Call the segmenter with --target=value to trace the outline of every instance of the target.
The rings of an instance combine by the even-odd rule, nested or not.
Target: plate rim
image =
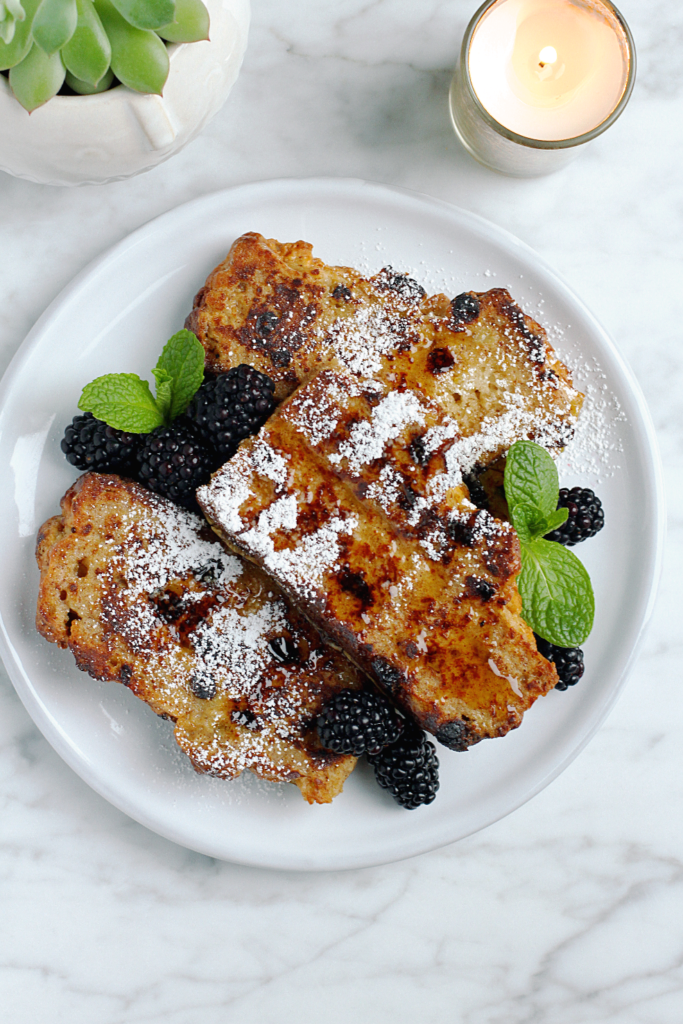
[[[4,619],[0,613],[0,653],[12,684],[32,720],[56,752],[87,785],[123,813],[155,833],[182,846],[212,857],[259,868],[299,871],[350,870],[403,860],[447,846],[492,825],[525,804],[557,778],[585,748],[608,716],[626,684],[640,650],[654,608],[662,570],[666,528],[666,506],[661,458],[650,411],[636,377],[606,329],[564,278],[527,243],[487,218],[441,199],[404,187],[365,179],[328,176],[304,178],[294,176],[253,181],[210,192],[178,205],[150,219],[103,251],[78,272],[50,302],[17,349],[0,381],[0,417],[17,376],[55,317],[78,289],[110,260],[114,260],[146,238],[162,222],[221,198],[246,193],[253,202],[261,191],[270,196],[274,191],[319,192],[327,190],[376,190],[380,195],[393,193],[418,205],[426,204],[479,229],[477,234],[500,239],[507,251],[517,251],[552,280],[559,293],[580,309],[621,373],[639,417],[632,425],[650,457],[642,461],[649,482],[651,515],[647,537],[647,591],[640,594],[637,606],[638,631],[631,641],[631,651],[616,682],[585,733],[565,757],[506,809],[454,839],[437,839],[394,855],[362,856],[355,862],[346,855],[338,862],[331,858],[320,864],[289,863],[287,859],[265,856],[256,859],[218,853],[201,842],[188,842],[188,837],[139,810],[137,814],[102,775],[93,780],[87,773],[83,757],[33,694],[30,678],[15,650]]]

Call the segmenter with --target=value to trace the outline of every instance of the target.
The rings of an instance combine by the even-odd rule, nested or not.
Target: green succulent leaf
[[[138,28],[155,30],[174,20],[175,5],[174,0],[112,0],[113,4],[122,16],[133,26]]]
[[[175,17],[171,23],[157,29],[157,34],[162,38],[170,42],[178,43],[208,40],[210,23],[209,13],[202,0],[176,0],[175,11]]]
[[[48,56],[35,42],[25,58],[10,70],[9,78],[10,86],[16,98],[29,113],[52,98],[60,89],[65,77],[65,69],[59,53]]]
[[[169,60],[167,49],[159,37],[152,31],[135,28],[127,22],[109,0],[96,0],[95,7],[110,41],[112,50],[111,66],[115,75],[124,85],[138,92],[160,94],[168,76]]]
[[[0,71],[11,69],[22,61],[27,55],[32,45],[32,25],[40,0],[21,0],[25,15],[23,20],[15,20],[13,37],[5,41],[0,41]]]
[[[205,353],[203,346],[192,332],[184,329],[174,334],[166,344],[153,372],[158,382],[162,373],[171,383],[171,393],[170,416],[171,420],[184,412],[203,380]]]
[[[536,506],[543,515],[547,516],[556,510],[559,493],[559,483],[557,469],[553,460],[546,450],[532,441],[521,440],[512,445],[506,459],[504,482],[506,498],[509,508],[522,503]]]
[[[77,22],[77,13],[76,0],[42,0],[33,20],[33,39],[43,50],[49,56],[61,49],[71,38],[76,28]]]
[[[100,93],[106,91],[111,85],[114,79],[113,72],[109,68],[95,86],[76,77],[67,70],[65,80],[67,85],[75,92],[82,95],[91,95]]]
[[[136,433],[147,433],[164,423],[164,417],[151,392],[148,382],[133,373],[106,374],[96,379],[84,388],[77,407],[85,412],[92,412],[95,417],[118,429]]]
[[[0,0],[0,40],[7,44],[12,42],[16,29],[16,24],[25,20],[26,15],[23,7],[19,0]]]
[[[592,629],[594,617],[594,595],[588,573],[574,553],[556,542],[539,539],[529,543],[521,542],[522,570],[518,579],[519,592],[522,598],[524,619],[539,636],[560,647],[577,647],[587,638]]]
[[[62,57],[67,70],[67,81],[75,91],[81,92],[85,91],[72,85],[69,80],[70,76],[93,87],[98,86],[106,75],[111,61],[111,46],[107,35],[91,0],[76,0],[78,18],[75,32],[62,50]],[[90,91],[102,91],[105,86]],[[113,74],[109,78],[110,85]]]
[[[0,21],[10,17],[17,21],[23,21],[25,18],[25,11],[20,0],[0,0]]]

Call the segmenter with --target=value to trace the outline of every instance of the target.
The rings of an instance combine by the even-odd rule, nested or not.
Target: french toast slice
[[[208,371],[221,372],[246,361],[275,380],[277,400],[283,399],[327,365],[396,388],[411,387],[434,401],[451,420],[447,428],[462,447],[476,437],[476,450],[468,455],[468,462],[479,469],[498,459],[518,437],[527,437],[549,448],[563,447],[571,438],[583,396],[573,388],[569,372],[548,343],[544,329],[522,311],[504,288],[465,293],[451,300],[441,293],[429,297],[418,283],[387,266],[370,279],[349,267],[329,266],[312,255],[312,246],[306,242],[281,243],[252,232],[237,238],[224,261],[209,275],[185,324],[203,343]],[[428,459],[439,447],[439,435],[429,435],[423,456]]]
[[[330,327],[338,318],[350,315],[374,298],[374,290],[365,277],[351,268],[328,266],[312,255],[312,246],[306,242],[282,243],[251,231],[238,238],[222,263],[213,270],[195,297],[193,309],[184,325],[196,334],[206,350],[206,367],[209,372],[223,372],[241,363],[249,363],[270,376],[275,382],[275,396],[280,401],[325,363],[330,353],[325,337]]]
[[[79,668],[98,679],[122,682],[158,714],[174,721],[176,738],[197,771],[230,779],[247,770],[266,780],[294,782],[309,803],[326,803],[339,793],[356,760],[321,749],[313,724],[322,704],[340,688],[361,688],[361,675],[347,659],[324,644],[316,630],[257,567],[228,552],[200,517],[189,513],[131,481],[112,475],[87,473],[72,486],[62,500],[62,514],[46,521],[38,537],[37,560],[41,575],[37,617],[38,631],[48,640],[72,651]]]
[[[476,436],[463,443],[456,424],[426,387],[407,387],[408,368],[398,381],[362,378],[343,369],[328,367],[283,402],[256,437],[243,442],[235,455],[197,495],[204,514],[227,544],[266,570],[320,630],[446,746],[462,751],[485,737],[501,736],[519,725],[525,710],[558,682],[555,668],[538,653],[532,632],[521,617],[521,602],[515,581],[520,569],[519,542],[512,526],[473,506],[462,476],[482,447]],[[496,444],[510,445],[515,436],[496,435]]]
[[[415,281],[388,268],[367,279],[351,268],[325,266],[306,243],[283,244],[252,233],[238,238],[223,264],[210,275],[187,322],[206,347],[208,366],[217,371],[245,360],[272,376],[283,403],[255,440],[244,441],[237,454],[197,496],[208,519],[227,544],[266,569],[316,625],[446,745],[462,750],[486,736],[502,735],[520,723],[523,711],[558,681],[554,667],[538,654],[532,633],[520,617],[518,540],[509,524],[472,505],[466,482],[487,466],[497,467],[514,441],[528,437],[550,449],[563,447],[571,438],[583,398],[549,344],[544,329],[519,308],[505,289],[429,297]]]

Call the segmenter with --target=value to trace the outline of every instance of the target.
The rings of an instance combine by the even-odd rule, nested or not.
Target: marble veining
[[[683,570],[683,355],[681,350],[683,233],[680,168],[683,164],[683,13],[677,0],[625,0],[619,5],[634,31],[641,68],[632,101],[619,122],[563,173],[534,181],[506,179],[476,165],[459,147],[449,125],[445,96],[463,29],[476,6],[475,0],[347,0],[343,2],[254,0],[252,32],[243,71],[225,109],[189,148],[148,175],[102,187],[46,188],[0,175],[2,221],[0,371],[47,304],[92,258],[145,221],[189,199],[231,184],[279,176],[352,175],[407,186],[472,209],[518,234],[559,270],[606,326],[631,365],[650,403],[664,462],[670,517],[667,556],[656,613],[628,686],[606,723],[579,758],[548,789],[507,819],[454,846],[401,863],[347,873],[312,875],[269,872],[212,861],[153,835],[107,804],[66,767],[32,724],[3,672],[0,681],[0,1006],[12,1024],[162,1024],[281,1024],[315,1022],[525,1024],[679,1024],[683,1016],[683,729],[680,581]]]

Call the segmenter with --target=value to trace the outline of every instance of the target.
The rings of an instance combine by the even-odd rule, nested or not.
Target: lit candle
[[[576,148],[606,129],[623,110],[633,85],[635,70],[635,53],[629,29],[614,7],[603,0],[489,0],[476,14],[466,32],[460,61],[451,87],[451,113],[458,136],[477,159],[498,170],[517,175],[543,174],[561,167],[578,152]]]

